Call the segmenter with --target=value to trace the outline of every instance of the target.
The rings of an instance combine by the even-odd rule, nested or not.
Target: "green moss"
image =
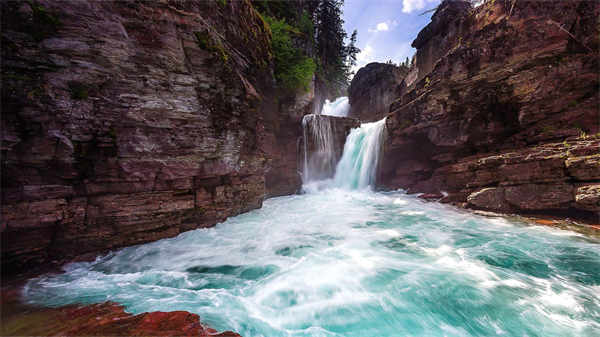
[[[219,57],[223,64],[227,63],[229,59],[229,56],[225,50],[221,42],[212,38],[208,32],[194,32],[198,46],[202,49],[211,52]]]
[[[221,6],[225,7],[227,5],[228,1],[229,0],[217,0],[217,1]]]
[[[29,32],[36,41],[40,41],[45,39],[53,35],[62,27],[62,23],[55,15],[55,14],[47,10],[45,7],[34,1],[27,1],[28,4],[32,10],[31,19],[32,20],[31,25]]]
[[[426,77],[425,79],[425,83],[424,88],[428,88],[430,86],[431,82],[429,78],[430,77]]]
[[[89,88],[84,84],[79,82],[70,82],[69,85],[69,89],[71,94],[71,98],[77,100],[82,100],[87,99],[89,94],[88,92]]]

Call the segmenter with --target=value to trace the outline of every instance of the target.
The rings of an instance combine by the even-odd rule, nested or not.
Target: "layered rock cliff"
[[[312,92],[279,103],[272,94],[274,82],[269,29],[248,1],[165,1],[148,2],[86,1],[2,2],[2,271],[10,273],[87,253],[93,253],[173,236],[183,231],[215,224],[230,216],[260,207],[265,196],[292,193],[300,187],[296,155],[302,115],[310,111]]]
[[[393,64],[381,63],[373,62],[360,69],[353,78],[348,89],[348,93],[350,106],[349,117],[357,118],[364,122],[373,122],[381,119],[388,114],[390,105],[396,98],[401,85],[409,70],[405,67],[399,67]]]
[[[599,87],[598,30],[597,19],[600,13],[598,2],[586,1],[536,2],[528,1],[491,1],[472,9],[469,4],[443,1],[430,23],[420,34],[413,44],[417,49],[418,80],[406,89],[390,107],[384,158],[380,174],[381,185],[385,188],[405,188],[410,192],[449,193],[442,201],[451,202],[464,206],[505,212],[557,214],[598,221],[600,193]]]

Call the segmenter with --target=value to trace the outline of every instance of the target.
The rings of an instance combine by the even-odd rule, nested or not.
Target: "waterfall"
[[[349,101],[348,97],[340,97],[331,102],[326,100],[321,112],[322,115],[336,116],[339,117],[346,117],[348,114],[350,108]]]
[[[349,112],[348,97],[341,97],[332,102],[326,101],[320,114],[311,114],[304,116],[302,121],[304,153],[302,179],[305,186],[310,182],[320,181],[316,184],[317,190],[325,186],[332,186],[350,189],[362,189],[374,185],[376,176],[386,118],[376,122],[363,124],[358,128],[352,129],[346,139],[341,160],[337,162],[334,132],[331,119],[323,116],[344,116]],[[333,181],[325,180],[333,177]]]
[[[352,130],[348,136],[345,143],[342,157],[337,166],[334,178],[335,186],[344,188],[355,189],[362,189],[371,186],[375,183],[378,163],[380,155],[385,126],[385,118],[376,122],[368,123],[364,123],[358,128]]]
[[[331,122],[329,118],[324,118],[320,115],[309,114],[303,117],[302,126],[303,124],[304,166],[302,178],[304,184],[316,180],[321,180],[332,177],[334,173],[336,164],[335,143],[332,126]]]

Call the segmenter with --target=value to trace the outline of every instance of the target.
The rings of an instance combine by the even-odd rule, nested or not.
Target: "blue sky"
[[[357,43],[362,52],[357,56],[358,62],[355,70],[371,62],[384,62],[391,59],[395,63],[401,62],[415,53],[415,49],[410,46],[420,30],[429,23],[432,12],[422,15],[418,15],[425,11],[434,8],[439,4],[440,0],[345,0],[343,11],[344,15],[344,27],[349,36],[354,29],[358,29],[358,39]]]

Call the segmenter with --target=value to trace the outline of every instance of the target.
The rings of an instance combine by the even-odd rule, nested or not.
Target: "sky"
[[[357,46],[362,50],[357,56],[357,64],[353,69],[354,71],[371,62],[385,62],[391,59],[395,63],[403,62],[408,56],[409,60],[416,51],[411,45],[421,29],[429,23],[433,11],[423,15],[420,14],[437,6],[441,0],[345,0],[343,9],[344,27],[349,37],[354,29],[358,30]]]

